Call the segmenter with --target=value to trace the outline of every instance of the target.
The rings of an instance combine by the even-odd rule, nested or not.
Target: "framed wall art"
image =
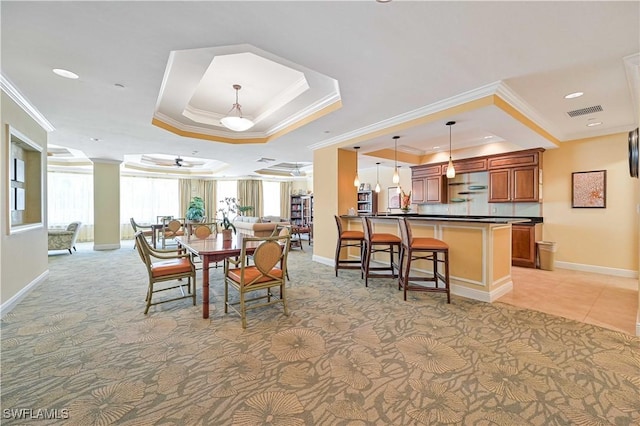
[[[399,209],[400,207],[400,194],[397,193],[397,187],[389,187],[388,190],[388,208],[395,208]]]
[[[24,161],[18,158],[14,158],[14,175],[13,177],[15,181],[20,182],[24,182],[25,180],[25,165]]]
[[[572,172],[572,208],[606,208],[606,170],[597,170],[599,171],[576,172]]]

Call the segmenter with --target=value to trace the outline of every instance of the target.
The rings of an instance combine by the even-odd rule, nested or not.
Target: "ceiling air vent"
[[[567,114],[571,117],[575,117],[589,114],[603,111],[603,109],[601,105],[595,105],[597,106],[593,106],[585,108],[575,110],[567,112]]]

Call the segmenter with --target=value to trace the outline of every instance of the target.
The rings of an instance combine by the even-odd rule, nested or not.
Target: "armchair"
[[[287,271],[287,258],[290,242],[290,236],[286,231],[284,235],[262,238],[243,237],[241,256],[236,260],[229,258],[225,259],[225,303],[224,312],[227,313],[229,308],[240,314],[243,329],[247,327],[246,316],[246,310],[282,302],[284,314],[288,315],[285,286],[285,279]],[[252,257],[254,264],[249,266],[247,256],[247,245],[257,241],[262,241],[255,250]],[[234,288],[239,294],[239,302],[231,302],[229,296],[229,288]],[[266,289],[266,294],[247,299],[248,293]],[[272,287],[279,287],[279,295],[271,292]],[[247,303],[260,301],[263,303]]]
[[[68,250],[71,255],[72,253],[71,249],[76,250],[75,244],[81,224],[81,222],[77,221],[69,224],[65,230],[59,229],[48,229],[48,250]]]

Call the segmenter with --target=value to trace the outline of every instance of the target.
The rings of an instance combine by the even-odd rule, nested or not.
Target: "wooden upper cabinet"
[[[501,168],[507,168],[525,166],[534,166],[539,165],[539,155],[541,150],[527,150],[529,151],[524,151],[490,157],[487,160],[487,167],[489,170]]]
[[[412,178],[412,203],[425,203],[425,182],[424,178]]]
[[[441,165],[431,166],[417,166],[412,168],[412,203],[441,203],[446,202],[447,196],[447,192],[444,187],[444,179],[442,175],[442,169]]]
[[[468,173],[482,171],[487,171],[487,158],[478,158],[476,159],[467,159],[453,162],[456,173]],[[442,174],[446,174],[448,168],[448,164],[444,164],[442,167]]]
[[[536,166],[529,166],[527,167],[521,167],[493,170],[489,170],[489,203],[502,202],[539,202],[538,181],[539,168]]]

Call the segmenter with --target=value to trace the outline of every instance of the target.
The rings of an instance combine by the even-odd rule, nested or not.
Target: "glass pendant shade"
[[[453,121],[450,121],[445,124],[449,127],[450,138],[449,136],[449,140],[450,144],[449,151],[449,162],[447,168],[446,176],[449,180],[450,179],[455,177],[455,169],[452,160],[451,152],[452,148],[451,128],[457,122]]]
[[[360,183],[358,174],[356,174],[356,176],[354,180],[354,182],[353,182],[355,187],[359,187]]]
[[[359,187],[360,185],[359,177],[358,172],[358,151],[360,147],[359,146],[355,146],[354,149],[356,153],[356,173],[353,184],[354,184],[355,187]]]
[[[395,167],[394,168],[394,173],[392,178],[392,182],[395,184],[399,184],[400,180],[397,163],[397,141],[399,138],[399,136],[395,136],[393,137],[394,141],[394,163]]]
[[[224,118],[221,119],[220,122],[223,126],[231,130],[236,131],[245,131],[249,129],[254,126],[254,123],[250,120],[242,116],[241,106],[238,101],[238,92],[241,88],[241,86],[235,83],[233,86],[236,92],[236,101],[233,105],[231,109]]]
[[[393,176],[392,181],[394,184],[398,184],[400,181],[399,173],[398,172],[397,168],[395,168]]]
[[[375,191],[377,193],[379,193],[381,189],[380,187],[379,180],[379,168],[380,162],[378,162],[376,163],[377,171],[377,178],[376,182]]]
[[[378,183],[376,183],[375,190],[376,193],[379,193],[381,190],[380,184]]]
[[[455,169],[451,158],[450,157],[449,162],[447,168],[446,176],[450,179],[455,177]]]

